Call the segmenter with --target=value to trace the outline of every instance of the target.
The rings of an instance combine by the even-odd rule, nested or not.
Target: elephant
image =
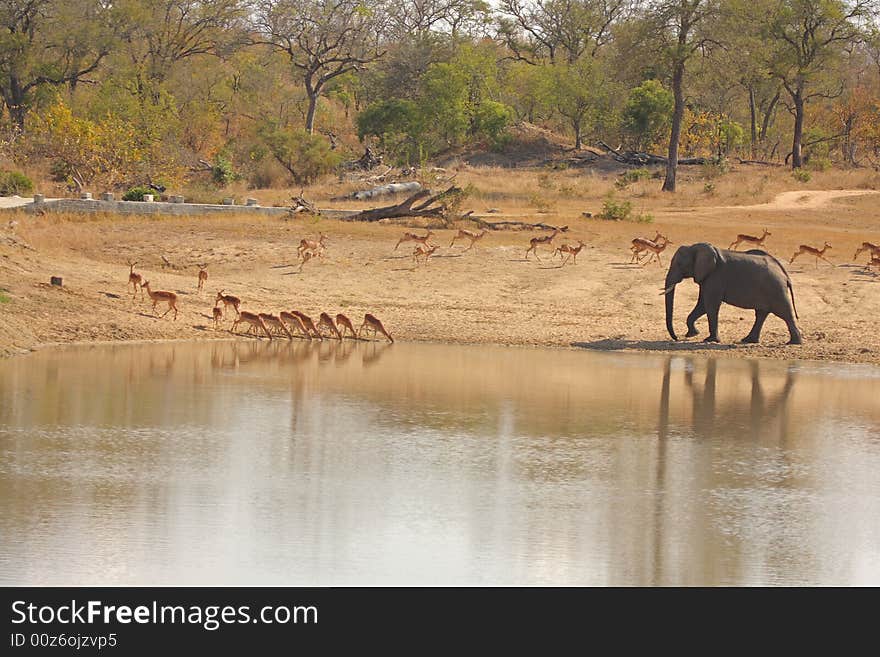
[[[718,315],[722,301],[737,307],[755,310],[755,323],[742,343],[757,343],[767,315],[772,313],[786,322],[790,335],[789,344],[802,344],[802,337],[795,321],[797,314],[791,281],[783,265],[772,255],[757,249],[742,252],[720,249],[708,243],[699,243],[679,247],[672,258],[666,278],[664,290],[666,305],[666,327],[673,340],[678,340],[672,325],[675,286],[685,278],[693,278],[700,288],[698,301],[687,318],[687,338],[699,334],[694,323],[704,314],[708,316],[709,335],[704,342],[718,342]]]

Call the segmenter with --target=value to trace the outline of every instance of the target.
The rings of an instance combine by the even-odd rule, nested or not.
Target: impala
[[[534,237],[530,239],[530,248],[526,251],[525,258],[528,259],[529,252],[533,252],[538,260],[540,261],[537,251],[537,246],[545,244],[550,245],[557,234],[560,232],[558,228],[555,228],[552,234],[540,237]]]
[[[372,330],[374,335],[378,332],[381,333],[392,343],[394,342],[393,338],[386,330],[380,320],[371,314],[365,313],[364,320],[358,332],[358,337],[365,328]]]
[[[469,240],[470,244],[464,251],[468,251],[474,247],[476,243],[484,237],[487,233],[486,229],[484,229],[478,233],[462,229],[459,229],[457,233],[453,238],[449,248],[451,248],[457,240],[462,239]]]
[[[215,307],[219,305],[222,301],[226,310],[231,305],[238,315],[240,314],[239,309],[241,302],[240,298],[230,295],[225,295],[224,290],[220,290],[217,294],[215,302]]]
[[[743,242],[755,244],[756,246],[763,247],[764,242],[768,236],[773,235],[764,227],[762,236],[760,237],[744,234],[738,234],[736,240],[727,248],[731,249],[735,249]]]
[[[178,310],[176,305],[177,301],[177,296],[175,293],[167,291],[151,291],[149,280],[142,283],[142,289],[146,289],[148,295],[153,302],[153,312],[156,313],[156,307],[159,302],[164,302],[168,304],[168,308],[161,317],[163,317],[168,314],[171,310],[174,310],[174,321],[177,318]]]
[[[790,260],[790,264],[794,263],[795,258],[802,254],[807,254],[815,256],[816,267],[818,267],[818,262],[820,258],[834,267],[834,264],[824,256],[825,252],[833,246],[825,240],[824,245],[821,249],[807,245],[800,245],[797,250],[792,256]]]
[[[434,233],[429,229],[426,234],[422,236],[411,232],[405,232],[403,236],[399,240],[394,249],[397,250],[401,243],[409,241],[417,242],[427,247],[427,241]]]

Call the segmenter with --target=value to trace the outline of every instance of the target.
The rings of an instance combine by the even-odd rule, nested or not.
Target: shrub
[[[213,182],[219,186],[224,187],[235,181],[238,177],[233,168],[232,162],[223,156],[218,156],[212,166],[211,172]]]
[[[486,136],[494,143],[500,139],[508,126],[513,121],[514,115],[513,109],[502,103],[486,100],[479,104],[475,110],[472,123],[472,129],[475,134],[481,134]]]
[[[619,175],[614,185],[619,189],[624,189],[631,184],[634,183],[651,178],[652,174],[648,169],[642,168],[638,168],[625,171]]]
[[[341,156],[338,152],[332,151],[327,140],[321,136],[310,134],[304,130],[267,124],[260,129],[259,133],[267,150],[277,162],[287,170],[297,185],[312,184],[320,175],[331,172],[340,162]],[[257,159],[258,149],[252,152],[252,158]]]
[[[4,171],[0,173],[0,196],[6,196],[28,194],[32,193],[34,188],[33,183],[27,176],[20,172],[14,171]]]
[[[604,201],[602,210],[597,216],[602,219],[617,221],[630,220],[632,212],[632,203],[629,201],[617,201],[613,195],[609,195]]]
[[[810,172],[802,168],[798,168],[800,169],[795,169],[792,173],[793,178],[799,182],[804,183],[810,182],[812,176]]]
[[[8,303],[11,301],[10,297],[6,294],[5,290],[1,289],[0,290],[0,303]]]
[[[713,159],[702,165],[702,174],[703,178],[710,180],[717,178],[729,172],[730,170],[730,163],[728,159],[724,158]]]
[[[531,193],[528,198],[529,205],[535,208],[538,213],[547,213],[555,206],[554,202],[541,195],[540,193]]]
[[[832,163],[830,157],[811,157],[807,163],[807,167],[813,171],[827,171],[832,167]]]
[[[53,182],[69,182],[73,173],[72,167],[65,160],[53,160],[50,166],[50,176]]]
[[[144,195],[152,194],[154,193],[152,189],[146,186],[135,186],[126,191],[122,197],[122,200],[127,201],[144,201]]]

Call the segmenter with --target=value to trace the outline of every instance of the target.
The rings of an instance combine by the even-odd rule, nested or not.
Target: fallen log
[[[315,204],[305,199],[302,190],[300,196],[291,197],[292,203],[290,210],[290,214],[296,214],[304,212],[317,216],[320,213]]]
[[[533,223],[509,220],[493,222],[489,222],[472,215],[466,215],[461,218],[475,222],[478,227],[493,230],[499,230],[508,227],[515,227],[519,229],[544,230],[557,230],[560,232],[568,232],[568,226],[555,226],[547,224],[541,222]]]
[[[750,165],[760,165],[765,166],[780,167],[785,166],[781,163],[759,160],[746,160],[739,158],[737,158],[739,164]]]
[[[616,161],[627,164],[636,165],[666,165],[668,161],[667,157],[659,155],[642,152],[626,151],[620,151],[612,148],[604,142],[598,140],[597,144],[609,152]],[[701,157],[692,157],[688,158],[681,158],[677,161],[679,165],[703,165],[709,163],[709,158]]]
[[[416,181],[411,181],[402,183],[392,183],[379,186],[366,190],[358,191],[345,195],[332,198],[333,201],[346,200],[366,200],[377,197],[390,195],[405,192],[415,192],[422,189],[422,185]]]
[[[430,190],[422,189],[398,204],[366,210],[344,217],[344,221],[364,221],[371,222],[386,219],[408,217],[446,217],[447,206],[439,201],[452,195],[461,193],[461,188],[452,186],[440,193],[432,196]],[[438,203],[437,207],[429,207]],[[417,200],[422,202],[416,205]]]

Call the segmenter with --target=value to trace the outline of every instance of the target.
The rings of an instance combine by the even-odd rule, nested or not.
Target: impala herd
[[[234,310],[235,317],[230,329],[233,334],[240,325],[247,325],[247,333],[261,334],[270,339],[275,337],[315,339],[322,340],[327,337],[343,340],[348,333],[352,339],[359,339],[365,330],[376,336],[381,333],[389,342],[395,342],[380,320],[370,313],[365,313],[363,322],[356,331],[351,319],[341,313],[332,316],[322,311],[316,323],[307,315],[298,310],[283,311],[278,314],[249,312],[241,309],[241,299],[222,290],[217,293],[212,312],[214,330],[220,329],[224,315]],[[160,303],[168,306],[161,318],[173,311],[173,320],[178,316],[177,294],[169,291],[153,290],[142,275],[134,271],[137,262],[130,262],[128,283],[132,288],[132,304],[140,291],[141,300],[145,290],[151,302],[154,315]],[[631,240],[630,250],[632,255],[630,262],[645,266],[655,260],[662,267],[661,254],[672,242],[658,231],[653,238],[637,237]],[[429,243],[434,231],[428,230],[425,234],[405,232],[394,247],[395,252],[404,241],[417,243],[411,256],[417,267],[420,262],[427,263],[438,247]],[[302,239],[297,250],[301,271],[304,264],[313,258],[323,258],[327,247],[326,237],[322,232],[317,240]],[[802,255],[814,256],[817,268],[820,259],[833,266],[825,254],[832,246],[827,240],[822,247],[801,244],[789,260],[789,264]],[[563,244],[552,250],[551,257],[563,257],[562,266],[570,262],[576,264],[578,255],[586,245],[582,240],[576,240],[576,244]],[[853,257],[854,262],[864,252],[870,257],[865,269],[876,268],[880,271],[880,245],[865,241],[858,247]],[[532,252],[539,261],[538,246],[553,247],[553,240],[568,227],[561,227],[546,235],[530,238],[525,260]],[[448,249],[453,247],[460,239],[469,243],[462,253],[469,251],[487,235],[486,229],[477,232],[459,229],[453,237]],[[736,250],[741,244],[763,247],[766,239],[773,234],[765,228],[760,236],[739,233],[728,248]],[[207,263],[198,265],[197,292],[202,291],[208,279]]]
[[[322,340],[326,337],[332,337],[342,341],[348,332],[352,339],[359,339],[365,330],[375,336],[380,333],[391,343],[395,341],[379,319],[372,314],[366,312],[363,322],[357,331],[349,318],[341,313],[335,315],[335,319],[325,312],[321,312],[317,324],[307,315],[299,310],[283,311],[277,315],[270,313],[255,313],[240,309],[242,303],[240,298],[227,293],[222,289],[217,293],[212,311],[213,324],[215,331],[221,327],[224,315],[229,313],[230,308],[236,313],[230,329],[233,334],[241,324],[247,325],[247,333],[263,334],[270,339],[280,336],[292,339],[296,336],[308,339]],[[133,270],[137,262],[130,262],[129,283],[133,288],[132,304],[139,291],[142,299],[144,289],[152,302],[152,310],[155,315],[158,303],[165,303],[168,307],[160,317],[164,317],[173,310],[173,320],[177,320],[178,310],[177,304],[178,296],[175,292],[150,289],[150,283]],[[312,242],[303,249],[305,259],[321,254],[325,247],[323,234],[318,242]],[[197,290],[201,292],[208,277],[207,264],[199,264]]]

